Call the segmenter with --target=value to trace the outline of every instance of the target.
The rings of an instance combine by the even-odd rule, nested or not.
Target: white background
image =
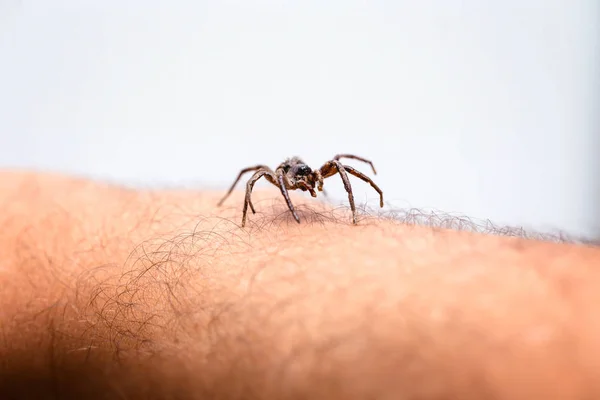
[[[315,168],[338,152],[353,152],[372,159],[380,173],[375,177],[392,206],[430,208],[536,229],[600,237],[600,3],[596,0],[501,0],[278,1],[272,0],[242,1],[0,0],[0,166],[62,171],[144,186],[175,185],[225,189],[242,167],[262,162],[275,166],[285,157],[299,155]],[[356,198],[374,207],[377,196],[367,185],[356,182]],[[325,185],[337,202],[346,198],[338,178],[330,178]],[[369,167],[355,164],[366,173]]]

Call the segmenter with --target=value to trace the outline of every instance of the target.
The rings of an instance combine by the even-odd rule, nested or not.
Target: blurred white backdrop
[[[461,0],[300,1],[268,0],[242,1],[0,0],[0,165],[67,172],[145,186],[174,185],[225,189],[241,168],[260,162],[275,166],[287,156],[299,155],[315,168],[338,152],[356,153],[373,160],[379,172],[376,178],[392,207],[432,208],[529,228],[600,237],[600,3],[596,0]],[[355,182],[357,200],[376,206],[378,197],[367,185]],[[339,178],[328,179],[326,187],[337,202],[346,199]]]

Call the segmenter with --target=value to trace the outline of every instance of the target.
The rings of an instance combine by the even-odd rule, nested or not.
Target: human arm
[[[243,194],[233,193],[230,208],[216,209],[220,193],[188,191],[140,191],[53,175],[3,172],[1,179],[4,230],[0,235],[0,304],[2,375],[0,389],[43,390],[66,394],[119,394],[124,397],[235,398],[502,398],[592,398],[599,394],[600,319],[595,309],[600,299],[600,252],[594,248],[440,229],[369,217],[354,226],[324,206],[299,207],[303,224],[295,224],[273,192],[256,193],[257,213],[244,230],[238,226]]]

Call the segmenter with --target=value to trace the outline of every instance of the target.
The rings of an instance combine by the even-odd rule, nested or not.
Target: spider
[[[298,157],[288,158],[274,170],[265,165],[257,165],[240,170],[238,176],[224,197],[219,202],[217,206],[221,206],[231,193],[238,182],[245,173],[255,171],[246,185],[246,190],[241,227],[245,227],[248,205],[253,213],[256,213],[251,200],[251,194],[255,183],[264,176],[266,180],[279,188],[295,220],[300,224],[300,220],[289,197],[288,190],[300,189],[309,192],[312,197],[317,197],[315,185],[318,191],[323,191],[324,179],[339,173],[347,193],[352,212],[352,221],[356,225],[356,209],[351,185],[348,177],[348,173],[357,177],[368,183],[380,194],[380,207],[384,206],[382,190],[367,176],[350,166],[342,164],[339,160],[343,158],[355,159],[369,164],[376,175],[376,171],[371,161],[355,155],[347,154],[339,154],[328,161],[319,169],[314,171]]]

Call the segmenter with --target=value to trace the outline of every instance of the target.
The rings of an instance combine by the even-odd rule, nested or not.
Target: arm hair
[[[5,231],[0,235],[0,249],[4,249],[0,273],[1,326],[0,357],[0,394],[42,398],[289,398],[507,398],[595,398],[599,393],[600,320],[597,316],[600,253],[596,247],[566,242],[563,238],[527,239],[522,231],[486,227],[484,235],[478,222],[409,210],[385,215],[364,214],[358,226],[350,225],[347,210],[295,199],[303,224],[297,225],[271,191],[256,194],[258,213],[250,218],[247,230],[239,227],[240,192],[233,195],[230,208],[214,209],[220,193],[184,191],[139,191],[57,176],[5,173],[2,181]]]

